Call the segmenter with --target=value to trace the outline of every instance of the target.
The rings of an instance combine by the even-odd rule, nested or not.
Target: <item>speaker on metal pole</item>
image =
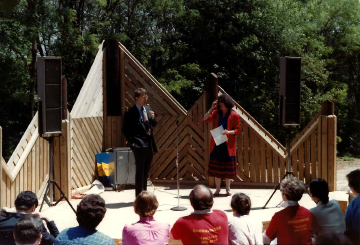
[[[301,57],[281,57],[280,60],[280,106],[279,121],[281,125],[288,126],[296,126],[300,125],[300,103],[301,81]]]
[[[38,106],[39,110],[38,114],[39,118],[39,135],[44,136],[54,136],[62,134],[62,129],[61,125],[62,121],[62,67],[61,58],[57,57],[41,57],[37,59],[37,71],[38,93]]]

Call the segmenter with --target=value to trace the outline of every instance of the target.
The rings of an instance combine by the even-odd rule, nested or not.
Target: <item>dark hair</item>
[[[319,198],[320,200],[323,204],[327,204],[329,200],[329,195],[328,197],[329,191],[328,185],[327,183],[324,179],[320,178],[314,178],[310,183],[309,188],[312,196],[315,197]]]
[[[96,228],[102,220],[103,219],[106,212],[105,202],[104,199],[97,194],[90,194],[82,199],[82,201],[78,204],[77,209],[77,220],[80,226],[82,226],[90,228]]]
[[[27,215],[22,218],[18,220],[15,226],[14,231],[15,240],[16,244],[34,244],[39,238],[42,232],[42,221],[39,217],[32,215]]]
[[[351,187],[358,193],[360,193],[360,169],[355,169],[357,170],[352,171],[348,174],[346,176],[349,182],[349,187]]]
[[[299,201],[302,197],[303,194],[306,190],[303,182],[294,177],[291,176],[291,177],[282,180],[280,184],[280,191],[285,194],[288,200],[295,201]]]
[[[19,193],[14,203],[17,210],[28,210],[33,207],[34,204],[36,208],[38,205],[38,199],[35,193],[34,193],[30,191],[22,191],[24,192]]]
[[[196,185],[189,195],[190,202],[192,206],[195,210],[202,210],[211,209],[213,205],[213,194],[208,187],[207,187],[203,185]]]
[[[239,214],[244,215],[248,215],[250,211],[251,207],[251,201],[249,197],[246,194],[242,193],[237,193],[235,194],[234,194],[231,201],[231,205],[232,209],[236,211]]]
[[[146,191],[142,191],[136,198],[134,204],[133,203],[135,213],[141,216],[142,217],[146,217],[153,216],[159,205],[156,197],[153,193]]]
[[[339,233],[334,233],[330,232],[332,233],[327,233],[320,235],[317,236],[316,235],[314,244],[318,245],[323,244],[330,245],[334,244],[335,245],[351,245],[352,243],[348,238],[348,237],[343,234]]]
[[[223,102],[228,109],[231,110],[234,106],[234,102],[233,100],[229,95],[225,94],[221,94],[218,98],[218,104],[217,109],[220,110],[220,102]]]
[[[141,93],[147,93],[147,91],[143,88],[137,88],[134,93],[134,98],[136,101],[135,97],[136,98],[140,97]]]

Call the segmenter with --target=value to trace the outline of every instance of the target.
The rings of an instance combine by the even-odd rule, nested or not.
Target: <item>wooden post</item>
[[[120,49],[118,40],[110,39],[105,39],[103,46],[104,47],[103,62],[103,151],[108,148],[117,146],[116,131],[117,131],[116,122],[117,120],[121,120],[120,116],[121,116],[123,112],[124,98],[124,91],[121,90],[121,68]],[[119,111],[119,105],[121,109]]]
[[[336,146],[337,124],[337,120],[336,116],[328,116],[328,157],[327,155],[328,163],[328,179],[329,191],[336,191],[336,182],[337,184],[336,177]]]
[[[102,149],[103,153],[107,148],[107,146],[106,144],[108,135],[106,134],[107,124],[107,101],[106,96],[107,98],[107,93],[106,78],[107,80],[106,71],[106,56],[107,56],[105,43],[104,41],[103,50],[103,60],[102,64],[103,90],[103,142]]]
[[[123,117],[126,110],[126,102],[125,98],[126,94],[125,79],[125,54],[123,50],[121,48],[120,51],[120,85],[121,109],[121,121],[120,128],[117,130],[120,130],[121,133],[117,134],[120,135],[121,139],[117,139],[121,141],[121,146],[125,147],[126,143],[126,140],[122,132]]]
[[[318,139],[321,143],[317,146],[321,146],[317,149],[321,156],[321,167],[319,165],[319,170],[321,169],[321,172],[319,171],[319,177],[327,181],[329,185],[329,190],[336,190],[336,182],[334,182],[336,179],[336,116],[334,120],[334,104],[331,100],[327,100],[322,103],[321,110],[321,117],[319,117],[319,126],[322,125],[317,129],[320,133],[320,137]]]
[[[53,155],[54,159],[53,164],[54,162],[54,178],[61,189],[69,200],[71,199],[71,158],[70,153],[71,155],[70,137],[71,139],[70,130],[70,113],[67,113],[68,119],[62,121],[62,136],[54,138],[54,153]],[[55,192],[54,193],[54,200],[58,200],[61,195],[57,188],[54,188]]]
[[[213,101],[215,101],[218,97],[218,77],[213,73],[212,73],[207,76],[206,83],[206,93],[205,108],[204,112],[206,112],[211,108]],[[208,176],[208,166],[210,157],[209,156],[210,154],[209,149],[210,151],[211,132],[210,134],[211,124],[205,124],[205,132],[207,132],[207,136],[205,142],[207,151],[205,153],[205,176],[207,184],[210,188],[215,186],[215,181],[214,177],[212,177]]]

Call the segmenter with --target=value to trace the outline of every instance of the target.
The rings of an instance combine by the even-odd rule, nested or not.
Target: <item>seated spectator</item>
[[[96,230],[96,228],[104,218],[106,211],[105,203],[104,199],[97,194],[90,194],[82,199],[82,201],[78,204],[76,213],[77,219],[79,226],[63,230],[56,239],[54,244],[69,245],[77,244],[78,245],[86,245],[90,244],[105,245],[115,245],[115,242],[108,236]]]
[[[311,236],[312,228],[312,219],[310,211],[298,204],[298,202],[302,197],[303,194],[306,190],[303,183],[294,177],[289,177],[289,178],[282,180],[280,186],[281,195],[284,202],[282,205],[284,209],[276,213],[272,218],[267,229],[263,235],[263,240],[264,244],[271,244],[269,243],[277,237],[277,244],[312,244]]]
[[[338,202],[334,200],[329,201],[329,191],[327,182],[324,179],[318,178],[311,180],[308,191],[311,198],[317,205],[316,207],[309,210],[312,214],[312,218],[313,226],[312,234],[316,236],[321,235],[327,233],[339,233],[343,234],[345,230],[345,223],[342,211]]]
[[[137,196],[133,205],[135,213],[139,215],[141,219],[136,223],[131,224],[133,225],[126,225],[123,229],[122,242],[124,245],[129,244],[129,245],[142,244],[168,244],[169,236],[170,224],[160,222],[156,221],[153,217],[159,205],[156,196],[152,193],[147,191],[143,191]]]
[[[228,221],[227,216],[223,211],[217,210],[212,210],[213,202],[213,194],[205,185],[197,185],[191,192],[189,196],[190,202],[194,210],[195,211],[188,216],[179,218],[172,227],[170,234],[170,239],[180,240],[184,244],[202,244],[207,243],[224,244],[228,244]]]
[[[316,236],[315,240],[314,245],[350,245],[354,244],[343,234],[339,233],[326,233]]]
[[[233,211],[233,216],[229,223],[229,244],[247,244],[252,245],[259,244],[263,244],[262,237],[262,229],[263,225],[260,221],[250,217],[249,215],[251,207],[251,200],[246,194],[242,193],[238,193],[233,196],[231,202],[231,207]]]
[[[34,192],[28,191],[24,191],[19,194],[16,199],[15,202],[16,213],[5,212],[4,216],[0,216],[0,238],[1,244],[10,244],[15,245],[15,241],[13,236],[13,232],[16,224],[20,219],[26,216],[32,215],[38,205],[38,201],[37,197]],[[52,245],[54,242],[56,237],[59,233],[54,221],[50,221],[44,217],[39,217],[46,222],[48,230],[50,231],[50,234],[42,223],[42,234],[41,245]]]
[[[42,221],[39,216],[29,215],[22,218],[16,223],[15,228],[13,234],[15,242],[18,245],[39,245],[41,241],[42,235],[42,225],[43,227]]]
[[[346,176],[348,180],[348,185],[350,189],[355,197],[350,203],[347,208],[345,216],[346,229],[346,233],[345,234],[351,239],[354,244],[358,244],[360,241],[360,169],[358,169],[351,172]]]

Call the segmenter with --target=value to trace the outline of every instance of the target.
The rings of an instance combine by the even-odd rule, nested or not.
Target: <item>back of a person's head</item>
[[[27,215],[22,218],[18,220],[15,226],[14,231],[14,236],[15,242],[17,245],[21,245],[40,244],[42,236],[42,221],[39,217],[32,215]]]
[[[328,193],[329,195],[329,190],[327,182],[324,179],[320,178],[316,178],[311,181],[309,187],[311,195],[320,199],[320,201],[324,204],[328,203],[329,199]]]
[[[38,205],[38,199],[35,193],[34,193],[30,191],[22,191],[24,192],[19,193],[15,201],[15,206],[18,211],[26,211],[30,209],[35,205],[36,208]]]
[[[231,201],[231,208],[237,212],[237,214],[244,215],[248,215],[250,211],[251,207],[251,201],[249,197],[246,194],[242,193],[238,193],[234,194]]]
[[[316,235],[314,244],[317,245],[352,245],[352,242],[343,234],[339,233],[335,233],[329,232],[331,233],[327,233],[320,235],[317,236]]]
[[[158,203],[156,196],[152,193],[147,191],[142,191],[136,198],[133,205],[135,213],[139,215],[141,217],[148,217],[153,216],[157,209],[159,204]]]
[[[189,195],[190,202],[194,210],[204,210],[211,209],[213,205],[213,194],[208,187],[207,187],[203,185],[196,185]]]
[[[77,209],[77,220],[80,226],[86,227],[89,228],[96,228],[102,220],[103,219],[106,212],[105,202],[104,199],[97,194],[90,194],[82,199],[82,201],[78,204]]]
[[[360,169],[358,169],[353,171],[352,171],[348,174],[346,176],[348,180],[349,184],[349,188],[350,186],[355,192],[360,193]]]
[[[306,190],[303,182],[297,179],[296,177],[291,176],[281,181],[280,186],[280,188],[281,192],[285,194],[288,200],[295,201],[299,201],[302,197],[303,194]]]

